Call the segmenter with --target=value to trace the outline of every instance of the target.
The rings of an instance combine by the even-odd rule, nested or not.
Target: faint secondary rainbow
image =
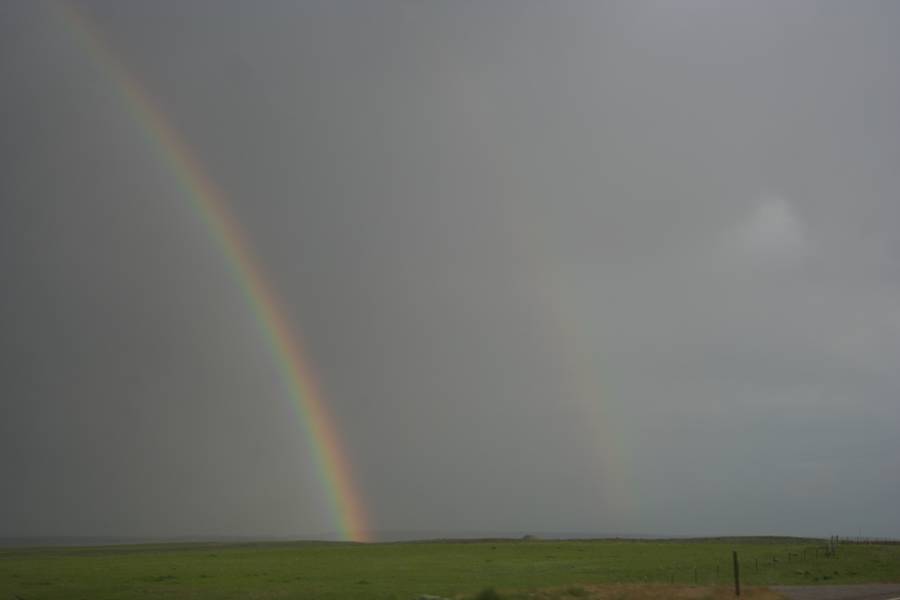
[[[229,211],[222,192],[207,174],[184,140],[154,103],[142,84],[113,54],[90,19],[73,6],[60,2],[62,20],[88,55],[113,81],[126,106],[160,160],[172,170],[194,210],[205,224],[211,238],[223,253],[267,341],[303,427],[334,517],[343,539],[369,542],[370,536],[362,498],[355,484],[351,466],[312,369],[294,332],[278,297],[255,258],[238,223]]]

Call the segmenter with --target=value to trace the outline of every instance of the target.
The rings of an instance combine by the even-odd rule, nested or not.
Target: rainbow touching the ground
[[[355,483],[352,468],[309,362],[304,355],[303,348],[287,317],[277,294],[254,257],[239,224],[229,211],[222,192],[207,174],[184,140],[153,101],[141,83],[115,56],[89,18],[73,6],[59,2],[62,20],[89,57],[113,83],[128,110],[157,156],[175,175],[186,198],[204,223],[211,238],[223,254],[268,343],[304,430],[335,521],[342,537],[347,540],[371,541],[362,498]]]

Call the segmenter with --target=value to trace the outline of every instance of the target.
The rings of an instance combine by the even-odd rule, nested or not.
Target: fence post
[[[733,549],[733,565],[734,575],[735,595],[740,597],[740,574],[738,556],[737,551]]]

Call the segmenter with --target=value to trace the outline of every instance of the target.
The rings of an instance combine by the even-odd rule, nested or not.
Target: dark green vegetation
[[[503,597],[538,588],[573,589],[600,583],[649,583],[695,585],[727,585],[731,580],[731,550],[739,551],[744,585],[885,582],[900,582],[900,545],[840,545],[837,557],[824,557],[824,542],[815,540],[748,538],[693,541],[504,541],[404,543],[364,545],[327,543],[196,544],[0,550],[0,599],[36,599],[233,598],[382,598],[411,599],[420,594],[473,597],[486,588],[493,588]]]

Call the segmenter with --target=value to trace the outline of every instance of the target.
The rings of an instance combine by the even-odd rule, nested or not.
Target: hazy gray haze
[[[304,341],[332,410],[375,532],[582,533],[900,535],[900,2],[550,2],[500,1],[74,2],[118,59],[143,85],[219,186]],[[337,525],[266,341],[222,254],[105,67],[85,50],[58,4],[14,0],[0,7],[0,274],[0,535],[335,535]]]

